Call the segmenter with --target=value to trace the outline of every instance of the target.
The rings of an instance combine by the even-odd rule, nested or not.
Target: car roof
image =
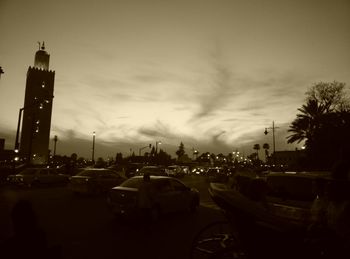
[[[314,179],[315,178],[320,178],[331,179],[331,172],[327,171],[311,172],[304,171],[302,172],[271,172],[265,176],[269,177],[267,178],[276,177],[283,177],[308,178]]]
[[[150,175],[150,178],[153,179],[157,180],[158,179],[166,179],[179,180],[174,178],[175,177],[166,176]],[[141,175],[137,176],[135,176],[131,177],[135,179],[136,178],[144,179],[143,178],[143,176],[139,176]]]
[[[88,171],[86,170],[93,171],[114,171],[112,169],[108,168],[82,168],[82,171]]]

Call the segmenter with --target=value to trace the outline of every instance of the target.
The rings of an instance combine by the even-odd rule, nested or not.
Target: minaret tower
[[[49,69],[49,63],[50,55],[46,52],[44,43],[39,43],[39,50],[36,52],[34,62],[34,67],[29,67],[27,73],[25,96],[23,111],[23,120],[20,147],[20,154],[29,162],[33,164],[44,164],[48,162],[51,119],[53,99],[54,83],[55,72],[50,70]]]

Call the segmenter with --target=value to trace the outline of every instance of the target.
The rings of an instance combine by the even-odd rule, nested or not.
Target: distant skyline
[[[74,152],[83,157],[91,158],[92,132],[96,132],[95,158],[113,156],[118,152],[128,155],[132,152],[138,153],[141,147],[161,141],[160,147],[174,157],[180,143],[184,142],[186,153],[192,158],[192,147],[201,152],[226,153],[239,150],[248,155],[254,152],[253,145],[268,143],[272,152],[272,133],[264,135],[265,127],[272,127],[272,121],[276,122],[276,150],[293,150],[301,145],[287,144],[288,127],[305,100],[305,93],[314,83],[336,81],[346,83],[348,90],[350,83],[350,1],[294,0],[241,1],[237,0],[184,0],[170,1],[150,0],[106,1],[0,0],[0,65],[4,71],[0,79],[0,138],[6,138],[6,149],[13,149],[19,109],[23,106],[27,67],[34,65],[34,55],[38,48],[37,41],[45,41],[46,50],[50,55],[50,69],[56,71],[51,131],[51,138],[58,136],[56,154],[69,155]],[[53,151],[53,139],[49,145]]]

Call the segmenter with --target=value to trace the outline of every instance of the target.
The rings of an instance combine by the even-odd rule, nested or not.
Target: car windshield
[[[206,172],[209,174],[213,174],[213,175],[218,173],[222,173],[223,172],[222,169],[210,169]]]
[[[92,170],[84,170],[77,174],[79,176],[85,176],[96,177],[100,174],[102,173],[100,171]]]
[[[139,187],[143,180],[143,178],[131,178],[123,182],[120,186],[122,187],[135,188],[139,188]]]
[[[25,175],[33,175],[35,173],[36,169],[32,168],[27,168],[29,169],[26,169],[21,172],[20,173],[20,174]]]
[[[157,173],[161,172],[161,169],[157,167],[149,167],[147,168],[143,168],[139,171],[141,174],[148,173],[152,174],[153,173]]]

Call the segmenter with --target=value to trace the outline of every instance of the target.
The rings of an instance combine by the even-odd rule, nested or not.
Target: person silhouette
[[[152,221],[153,191],[150,175],[146,172],[143,176],[143,181],[140,186],[139,189],[139,193],[138,204],[141,214],[142,219],[144,224],[148,224]]]
[[[30,201],[24,200],[19,200],[14,206],[11,213],[12,224],[13,226],[14,235],[6,240],[0,245],[1,249],[1,258],[5,259],[30,258],[37,258],[35,259],[47,258],[47,252],[48,250],[46,236],[45,232],[38,226],[36,216],[33,209]]]

